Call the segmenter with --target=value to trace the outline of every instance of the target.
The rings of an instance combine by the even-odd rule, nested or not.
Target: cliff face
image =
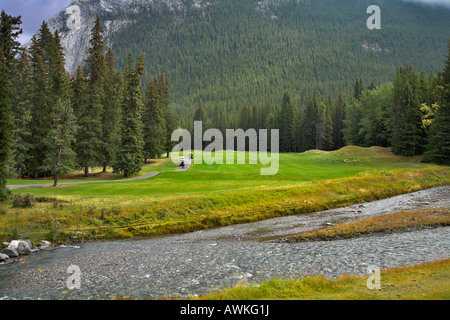
[[[183,0],[73,0],[68,7],[63,9],[60,13],[49,19],[48,24],[53,33],[56,29],[60,33],[61,43],[64,50],[67,71],[73,74],[77,68],[87,58],[86,53],[89,46],[90,36],[91,31],[95,23],[96,16],[107,17],[102,19],[104,30],[105,46],[111,46],[112,36],[124,26],[133,22],[132,16],[146,10],[161,10],[166,9],[181,20],[187,9],[202,10],[213,2],[213,0],[193,0],[189,1]]]

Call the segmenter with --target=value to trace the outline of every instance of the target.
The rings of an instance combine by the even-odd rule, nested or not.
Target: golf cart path
[[[131,178],[127,179],[113,180],[84,181],[78,182],[67,182],[59,183],[58,186],[67,185],[86,184],[99,183],[122,182],[141,180],[148,179],[157,176],[162,172],[150,172],[138,177]],[[25,189],[33,188],[48,187],[52,187],[54,183],[42,183],[44,184],[39,184],[17,185],[8,185],[7,187],[12,190]],[[189,159],[186,159],[186,163],[185,167],[179,168],[173,172],[184,172],[190,168],[191,162]]]

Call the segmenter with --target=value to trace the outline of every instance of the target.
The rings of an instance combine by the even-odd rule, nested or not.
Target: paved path
[[[59,186],[66,185],[86,184],[99,183],[125,182],[130,181],[142,180],[151,178],[157,176],[162,172],[151,172],[141,176],[133,178],[116,180],[96,180],[77,182],[67,182],[59,183]],[[23,189],[35,188],[48,187],[53,187],[53,183],[42,183],[44,184],[39,184],[17,185],[8,185],[7,187],[12,190]],[[186,159],[186,167],[175,170],[175,172],[182,172],[188,170],[190,167],[190,160]]]

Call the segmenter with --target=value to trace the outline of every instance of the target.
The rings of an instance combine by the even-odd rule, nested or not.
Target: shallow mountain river
[[[20,264],[14,263],[0,265],[0,299],[106,299],[119,296],[139,299],[195,296],[243,283],[253,284],[273,278],[291,278],[307,275],[321,274],[333,278],[346,274],[368,275],[368,266],[376,266],[382,269],[399,266],[403,266],[449,258],[450,238],[450,227],[400,233],[366,236],[355,239],[298,243],[282,243],[260,240],[270,239],[322,227],[410,209],[432,207],[450,207],[450,186],[443,186],[378,201],[310,214],[277,218],[264,221],[185,234],[137,241],[119,241],[86,243],[81,247],[62,247],[25,256],[27,263]],[[79,289],[69,289],[75,274],[67,273],[70,266],[79,270]]]

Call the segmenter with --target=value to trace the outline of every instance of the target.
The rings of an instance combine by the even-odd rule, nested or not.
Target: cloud
[[[438,6],[442,6],[448,8],[450,8],[450,0],[403,0],[404,2],[408,2],[422,4]]]
[[[71,0],[0,0],[0,10],[4,9],[7,14],[14,16],[22,16],[22,23],[23,33],[19,39],[19,41],[23,44],[30,40],[33,35],[38,31],[44,20],[46,21],[64,8],[68,6]]]

